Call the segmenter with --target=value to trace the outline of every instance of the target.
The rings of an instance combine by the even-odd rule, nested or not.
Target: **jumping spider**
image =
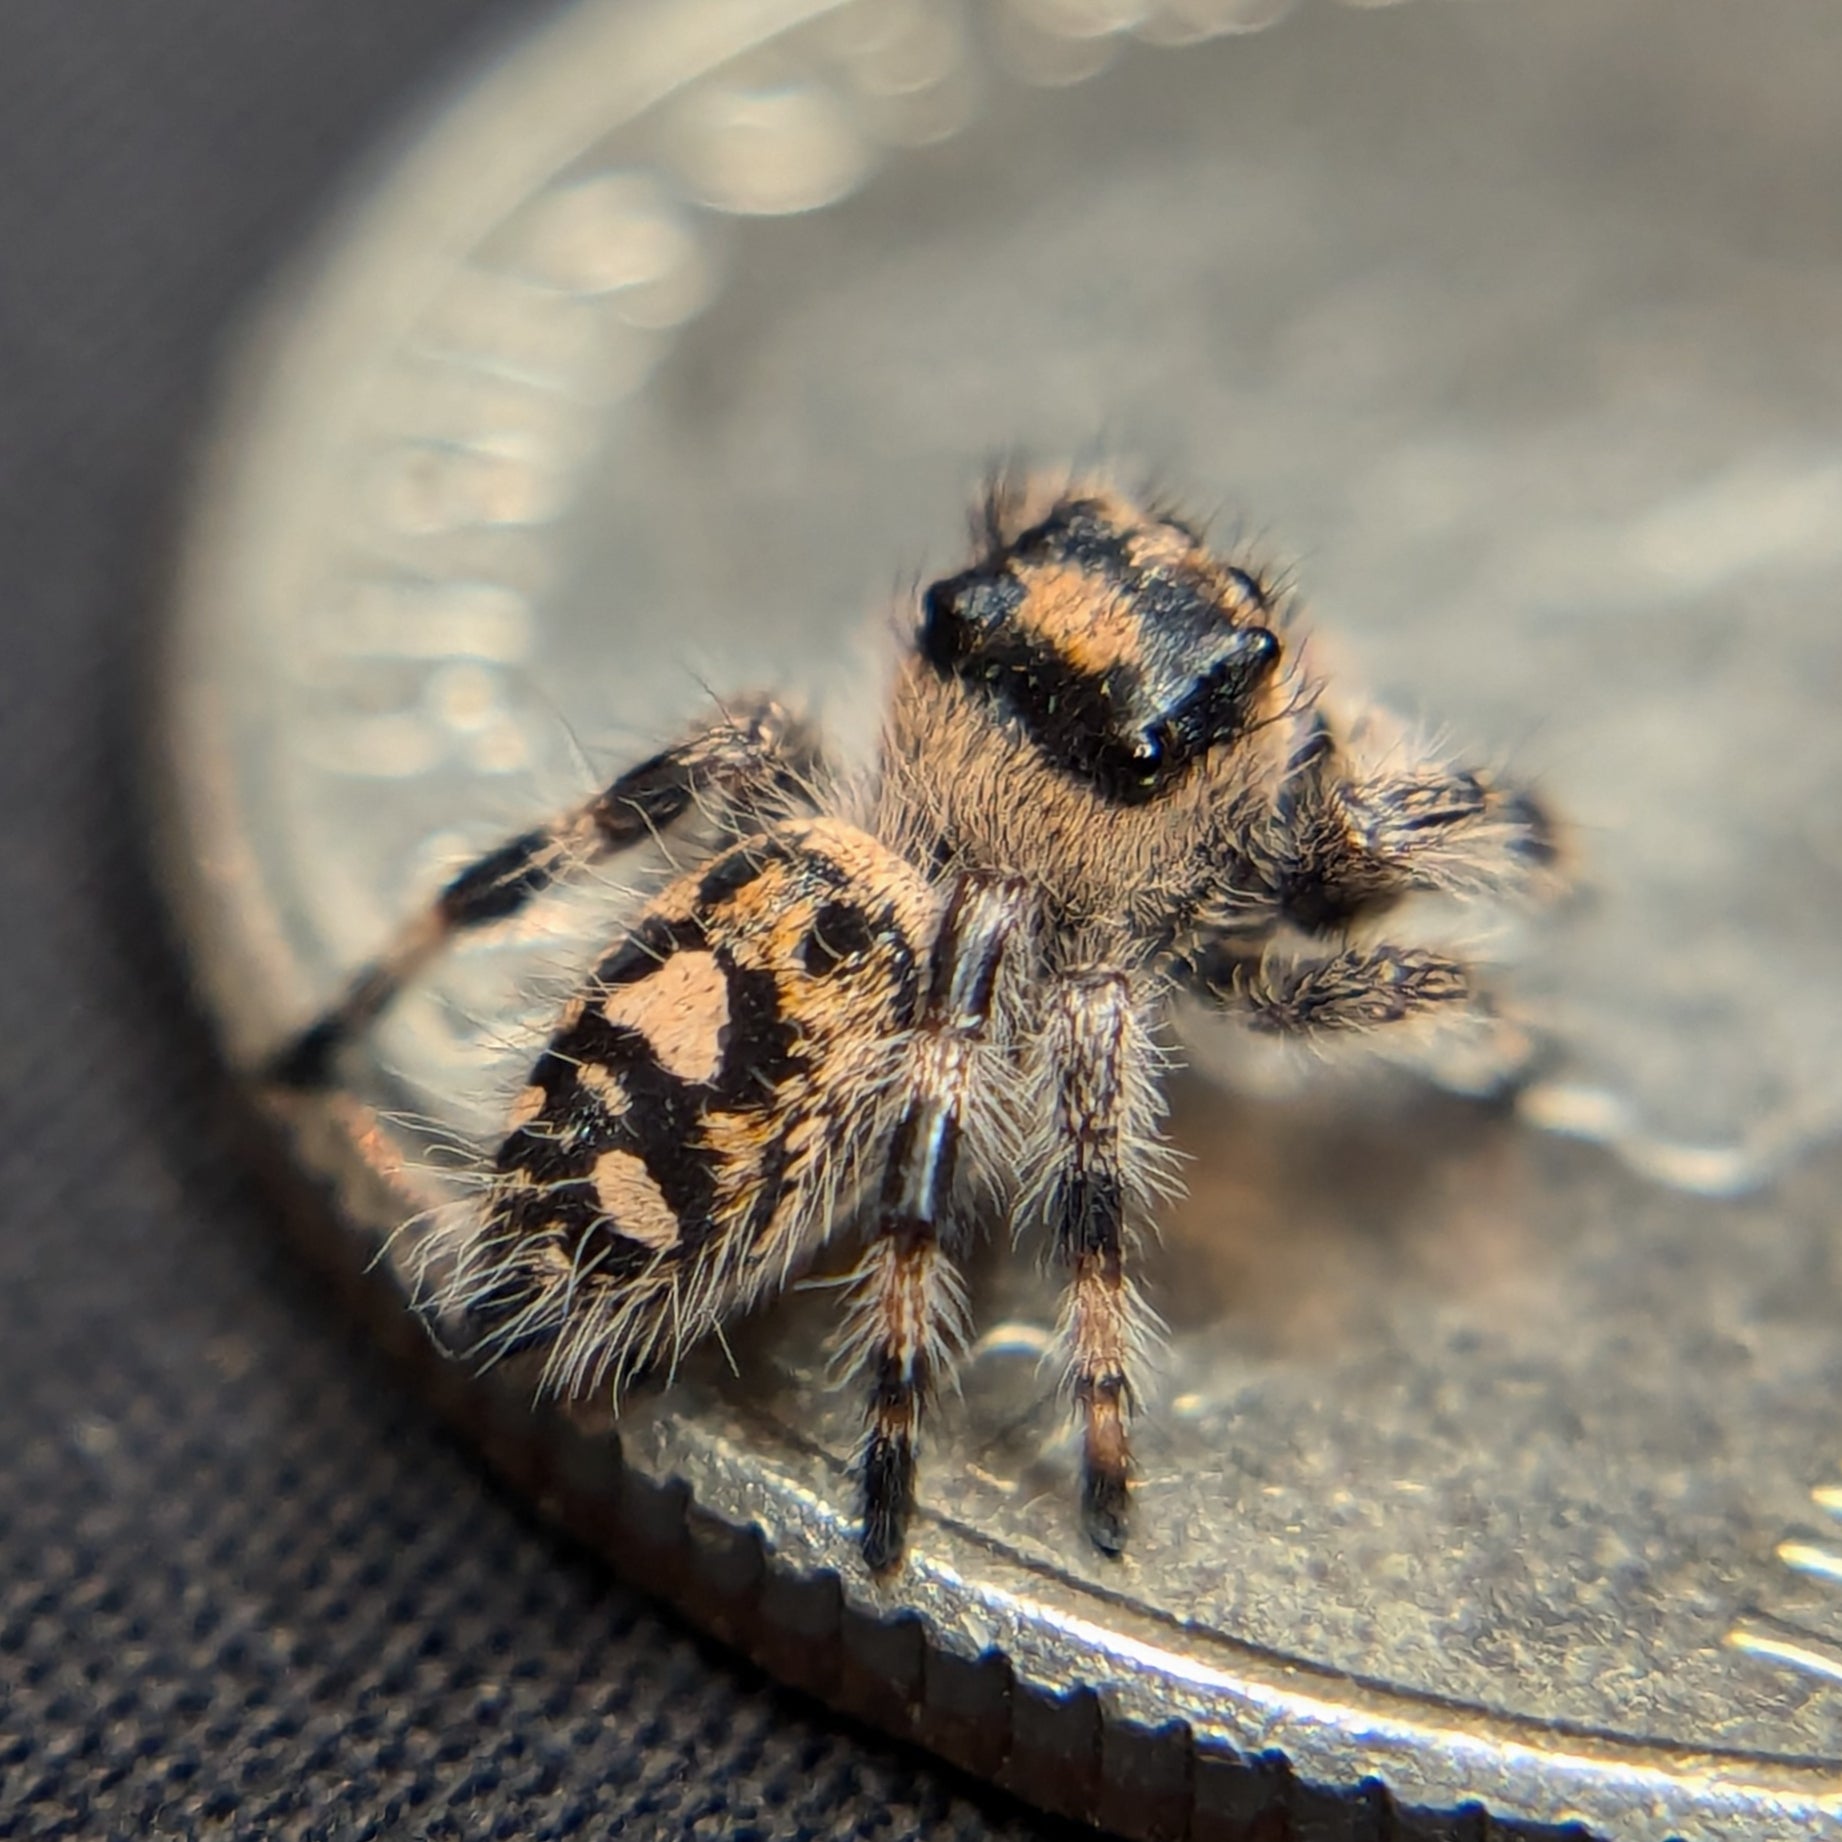
[[[1128,1254],[1171,1179],[1159,1132],[1167,1012],[1183,994],[1269,1036],[1322,1038],[1473,1013],[1483,1000],[1464,962],[1357,931],[1413,892],[1514,893],[1542,880],[1556,858],[1552,825],[1527,793],[1401,747],[1399,731],[1365,721],[1340,727],[1285,653],[1286,607],[1257,568],[1209,553],[1190,524],[1102,484],[996,488],[986,498],[971,566],[927,588],[889,690],[875,765],[853,778],[827,768],[816,734],[772,700],[750,700],[620,776],[600,796],[496,849],[459,874],[274,1062],[274,1078],[296,1088],[326,1084],[335,1054],[453,934],[503,920],[556,880],[674,827],[704,834],[696,866],[660,890],[566,1006],[518,1097],[449,1287],[489,1357],[536,1351],[547,1387],[569,1396],[618,1389],[786,1283],[831,1236],[862,1233],[843,1345],[868,1380],[860,1464],[862,1555],[879,1572],[902,1558],[923,1404],[964,1341],[958,1259],[977,1228],[995,1220],[1043,1237],[1068,1281],[1062,1328],[1083,1437],[1081,1498],[1087,1535],[1110,1555],[1127,1540],[1131,1392],[1141,1323]]]

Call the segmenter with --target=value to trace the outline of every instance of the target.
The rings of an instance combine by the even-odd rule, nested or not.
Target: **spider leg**
[[[1387,717],[1374,714],[1341,735],[1322,711],[1315,712],[1293,755],[1277,815],[1270,894],[1277,916],[1310,933],[1334,934],[1418,891],[1469,896],[1533,892],[1563,881],[1558,826],[1533,794],[1488,772],[1427,755]]]
[[[1061,1329],[1068,1352],[1068,1381],[1083,1427],[1082,1506],[1085,1531],[1100,1550],[1117,1555],[1126,1543],[1130,1465],[1129,1431],[1135,1354],[1143,1341],[1142,1309],[1126,1269],[1135,1222],[1146,1217],[1160,1183],[1158,1055],[1149,1030],[1150,1006],[1123,971],[1093,970],[1067,976],[1049,994],[1042,1051],[1054,1091],[1047,1131],[1040,1136],[1026,1206],[1046,1220],[1055,1256],[1070,1274]]]
[[[329,1085],[333,1059],[347,1041],[382,1014],[406,982],[437,956],[455,935],[507,919],[545,890],[601,860],[646,841],[713,796],[733,815],[766,808],[796,792],[815,764],[809,736],[773,699],[755,698],[620,775],[607,788],[549,823],[524,832],[488,852],[448,881],[429,906],[406,922],[377,958],[357,972],[328,1009],[284,1044],[267,1063],[266,1077],[277,1086],[309,1091]]]
[[[1304,959],[1291,959],[1276,953],[1237,955],[1204,952],[1184,964],[1193,991],[1258,1034],[1300,1038],[1346,1035],[1395,1025],[1424,1024],[1480,1013],[1488,1008],[1471,969],[1461,961],[1429,950],[1382,945]]]
[[[850,1325],[843,1343],[871,1380],[861,1461],[862,1550],[867,1566],[880,1574],[900,1563],[914,1497],[914,1469],[924,1405],[943,1367],[962,1344],[960,1282],[952,1260],[968,1226],[954,1203],[959,1156],[980,1075],[978,1053],[988,1040],[996,981],[1005,952],[1027,921],[1024,899],[1016,884],[967,878],[954,886],[933,946],[907,1081],[907,1101],[893,1133],[871,1240],[853,1279]]]

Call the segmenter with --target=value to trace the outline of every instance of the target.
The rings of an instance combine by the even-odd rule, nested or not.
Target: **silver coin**
[[[1253,1063],[1181,1082],[1173,1122],[1191,1174],[1147,1279],[1171,1326],[1129,1559],[1110,1564],[1077,1536],[1066,1430],[1038,1370],[1055,1309],[1050,1283],[994,1254],[979,1283],[981,1341],[930,1434],[910,1565],[881,1586],[856,1561],[847,1470],[857,1405],[823,1378],[826,1299],[794,1295],[608,1429],[561,1421],[448,1366],[438,1374],[497,1456],[614,1556],[789,1675],[1041,1801],[1133,1834],[1481,1835],[1483,1816],[1640,1838],[1842,1835],[1842,1276],[1832,1218],[1842,1100],[1842,728],[1832,717],[1842,666],[1842,220],[1836,17],[1795,0],[1289,10],[1282,0],[583,0],[454,98],[284,281],[236,376],[196,507],[164,688],[170,879],[204,989],[238,1063],[265,1053],[467,855],[564,804],[724,688],[786,683],[847,728],[862,719],[866,617],[955,553],[965,496],[994,454],[1147,461],[1289,557],[1346,671],[1533,773],[1580,829],[1589,891],[1520,942],[1514,988],[1555,1051],[1510,1110],[1398,1077],[1308,1083]],[[442,1145],[487,1138],[546,1011],[619,903],[604,891],[453,955],[353,1056],[351,1093],[285,1116],[299,1159],[335,1193],[355,1266],[450,1185]]]

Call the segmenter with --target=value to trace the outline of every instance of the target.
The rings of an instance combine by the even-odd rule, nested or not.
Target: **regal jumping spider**
[[[1463,1015],[1482,1001],[1465,963],[1364,929],[1411,892],[1516,893],[1543,879],[1556,857],[1552,825],[1528,793],[1401,747],[1399,731],[1367,721],[1340,726],[1285,652],[1286,607],[1257,568],[1209,553],[1189,523],[1101,484],[992,489],[970,566],[928,588],[890,687],[875,767],[852,779],[827,768],[816,734],[771,699],[750,700],[627,772],[580,808],[511,840],[460,873],[274,1062],[275,1078],[297,1088],[326,1084],[335,1054],[452,935],[507,918],[558,879],[674,827],[705,832],[696,866],[660,890],[566,1006],[516,1101],[449,1287],[490,1357],[533,1350],[556,1393],[616,1390],[787,1282],[831,1236],[862,1235],[843,1344],[869,1384],[860,1473],[863,1558],[881,1572],[902,1558],[923,1404],[964,1341],[959,1255],[992,1222],[1042,1236],[1065,1277],[1069,1388],[1083,1424],[1082,1503],[1087,1535],[1110,1554],[1127,1539],[1130,1411],[1142,1316],[1129,1270],[1130,1248],[1171,1179],[1159,1132],[1167,1012],[1183,995],[1270,1036],[1324,1038]]]

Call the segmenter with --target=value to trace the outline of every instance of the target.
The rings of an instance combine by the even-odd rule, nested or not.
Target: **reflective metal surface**
[[[981,1344],[930,1437],[910,1570],[877,1587],[855,1562],[845,1473],[857,1404],[824,1385],[825,1295],[794,1297],[622,1418],[617,1437],[472,1390],[488,1445],[577,1524],[780,1669],[1046,1802],[1133,1833],[1233,1833],[1267,1815],[1301,1835],[1479,1833],[1463,1809],[1638,1838],[1842,1834],[1842,1276],[1832,1218],[1842,1100],[1842,733],[1831,712],[1842,669],[1842,240],[1841,12],[1780,0],[1339,9],[1211,0],[839,0],[585,2],[441,112],[285,284],[231,395],[197,506],[168,671],[169,859],[199,978],[239,1062],[259,1057],[465,855],[565,801],[725,687],[786,682],[859,733],[881,607],[956,551],[967,488],[999,453],[1144,462],[1290,559],[1340,669],[1533,772],[1580,829],[1587,893],[1502,949],[1549,1060],[1510,1110],[1394,1076],[1309,1082],[1246,1061],[1180,1082],[1173,1124],[1191,1180],[1147,1275],[1172,1330],[1128,1561],[1109,1565],[1077,1537],[1067,1433],[1041,1373],[1053,1288],[995,1252],[980,1275]],[[394,1012],[349,1095],[284,1122],[340,1201],[353,1265],[442,1188],[446,1136],[487,1137],[546,1011],[623,898],[600,889],[456,960]]]

